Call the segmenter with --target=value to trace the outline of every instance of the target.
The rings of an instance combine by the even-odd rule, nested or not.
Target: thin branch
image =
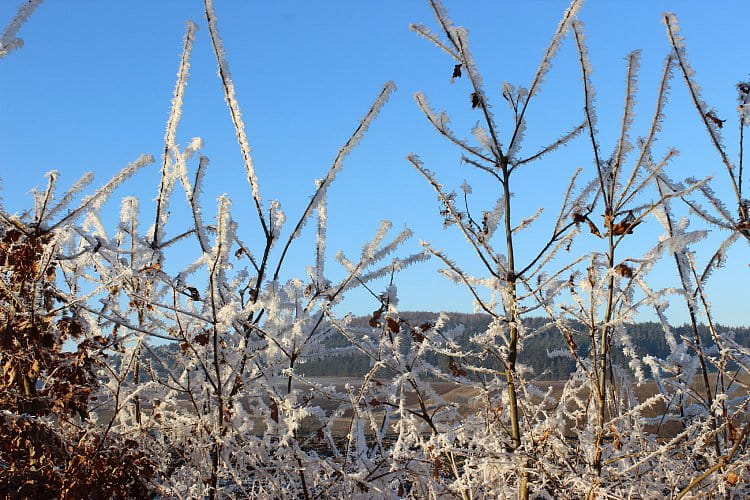
[[[701,97],[700,88],[694,81],[695,71],[691,68],[687,59],[684,41],[679,34],[679,28],[677,17],[671,13],[667,13],[662,16],[667,29],[668,40],[673,48],[687,87],[695,108],[704,124],[714,147],[720,155],[722,161],[726,168],[738,202],[742,200],[734,172],[734,168],[726,153],[722,144],[720,134],[716,126],[710,119],[711,111]]]
[[[561,146],[564,145],[582,132],[587,126],[587,122],[583,122],[561,137],[554,142],[543,148],[532,156],[516,161],[512,161],[513,170],[519,166],[533,161],[555,150]]]
[[[325,177],[320,181],[316,190],[305,208],[296,225],[285,244],[273,275],[273,281],[277,280],[284,260],[292,241],[299,236],[300,231],[328,188],[342,168],[344,160],[360,141],[392,93],[396,88],[392,81],[388,81],[384,85],[368,111],[359,123],[354,132],[339,151]]]
[[[204,0],[205,13],[209,29],[213,49],[218,65],[218,71],[225,97],[230,113],[243,159],[247,179],[250,185],[252,197],[254,202],[259,220],[266,238],[270,237],[270,230],[263,214],[260,191],[249,144],[245,130],[245,126],[239,105],[236,98],[234,83],[231,77],[222,41],[218,32],[218,26],[212,0]]]

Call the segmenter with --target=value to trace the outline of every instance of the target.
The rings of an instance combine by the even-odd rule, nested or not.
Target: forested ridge
[[[571,357],[553,354],[569,348],[564,337],[554,325],[548,325],[546,319],[539,317],[524,318],[523,324],[535,334],[523,342],[524,363],[532,369],[532,377],[541,380],[565,380],[576,370],[575,362]],[[307,375],[324,376],[363,376],[370,368],[369,360],[361,354],[343,354],[336,357],[333,363],[329,357],[308,361],[300,366],[300,372]],[[663,359],[669,355],[670,349],[665,339],[663,326],[656,322],[638,322],[625,327],[641,360],[648,355]],[[449,313],[448,330],[462,324],[464,331],[454,339],[463,349],[470,350],[472,346],[471,337],[486,331],[491,319],[487,314]],[[437,313],[424,311],[400,312],[401,319],[413,325],[436,322]],[[750,329],[746,327],[731,327],[716,325],[718,332],[735,332],[737,342],[744,346],[750,346]],[[580,354],[585,355],[590,348],[589,337],[583,333],[585,328],[579,324],[574,327],[581,334],[574,337]],[[673,327],[675,335],[690,342],[692,332],[690,324]],[[706,325],[700,325],[701,344],[706,348],[714,346],[710,332]],[[628,362],[622,350],[615,347],[612,352],[613,363],[627,368]],[[448,371],[448,357],[431,354],[431,361],[444,371]],[[340,334],[331,339],[331,346],[343,346],[347,342]],[[489,360],[487,364],[493,368],[499,368],[499,363]],[[366,323],[367,318],[357,318],[357,322]]]
[[[534,334],[523,341],[524,362],[532,370],[530,378],[540,380],[565,380],[576,370],[575,361],[564,352],[569,350],[565,338],[554,325],[550,325],[544,317],[530,317],[523,320],[525,328]],[[345,349],[350,343],[340,334],[335,332],[327,342],[329,349],[327,354],[310,359],[300,359],[299,374],[309,376],[362,377],[373,367],[370,358],[360,353]],[[664,328],[659,322],[637,322],[624,327],[634,346],[639,359],[651,356],[662,359],[669,355],[670,349],[664,336]],[[464,350],[471,351],[473,346],[471,338],[486,331],[492,318],[486,314],[447,312],[448,319],[444,330],[452,330],[461,325],[464,329],[452,339]],[[400,311],[400,320],[403,324],[416,326],[436,323],[439,313],[426,311]],[[750,328],[715,325],[716,330],[723,334],[734,332],[736,341],[743,346],[750,346]],[[580,355],[584,357],[590,348],[589,337],[584,333],[584,325],[578,324],[573,328],[582,333],[574,337]],[[689,324],[672,327],[674,334],[688,344],[692,342],[692,330]],[[706,325],[699,325],[702,348],[709,350],[714,346],[709,329]],[[442,370],[448,372],[449,357],[430,353],[427,359]],[[180,350],[177,344],[159,346],[154,352],[167,355],[161,359],[168,359]],[[612,349],[613,363],[623,367],[628,367],[628,361],[621,348]],[[372,317],[360,316],[352,319],[352,327],[365,327]],[[485,361],[486,366],[497,369],[500,365],[497,361],[489,359]],[[404,350],[413,342],[411,336],[404,335]],[[650,369],[645,366],[647,376],[651,377]]]

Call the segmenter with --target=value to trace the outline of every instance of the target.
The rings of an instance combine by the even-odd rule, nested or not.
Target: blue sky
[[[407,29],[410,21],[436,25],[426,1],[216,1],[218,20],[247,127],[264,200],[279,199],[289,219],[294,219],[313,190],[313,179],[321,177],[386,80],[393,80],[398,88],[330,191],[329,249],[355,255],[383,218],[414,230],[416,237],[404,253],[417,250],[420,238],[442,248],[468,271],[479,271],[455,229],[443,230],[434,192],[404,159],[409,152],[418,153],[447,187],[458,188],[465,178],[474,185],[476,211],[492,206],[498,191],[485,177],[459,164],[459,152],[444,143],[421,115],[413,100],[414,91],[425,91],[435,109],[447,109],[459,134],[465,137],[480,115],[470,109],[467,81],[449,82],[453,63],[436,48]],[[96,171],[95,186],[142,153],[160,154],[186,19],[200,24],[178,140],[184,144],[197,135],[205,141],[203,152],[212,159],[204,198],[209,214],[219,193],[229,193],[244,240],[252,242],[255,226],[241,160],[216,71],[200,0],[44,2],[19,33],[26,46],[0,61],[0,175],[5,208],[13,212],[30,206],[29,189],[42,183],[45,171],[58,169],[66,186],[87,170]],[[729,151],[736,155],[735,82],[749,78],[743,2],[640,1],[592,1],[582,9],[597,90],[603,151],[611,151],[621,110],[626,54],[633,49],[643,49],[638,113],[633,136],[645,134],[662,61],[669,49],[660,19],[661,11],[674,11],[680,19],[692,63],[707,100],[732,125],[724,128]],[[456,24],[468,27],[476,59],[501,124],[510,118],[499,91],[503,81],[527,86],[567,3],[563,1],[453,1],[445,2]],[[581,121],[582,94],[574,46],[567,38],[538,100],[532,101],[526,145],[531,153]],[[681,80],[675,78],[663,133],[656,147],[657,155],[673,145],[682,153],[668,170],[673,177],[716,175],[716,191],[726,192],[721,164],[700,127]],[[581,139],[518,175],[514,189],[517,218],[528,216],[541,204],[554,213],[566,178],[580,165],[591,175],[591,152]],[[402,309],[471,310],[470,296],[435,274],[436,262],[407,270],[398,281]],[[748,280],[748,247],[741,242],[730,255],[727,268],[716,274],[710,288],[715,315],[723,323],[747,324],[746,303],[736,284]],[[145,206],[155,195],[158,177],[154,167],[127,182],[116,195],[138,195]],[[307,238],[301,239],[289,258],[288,275],[302,275],[313,254]],[[520,253],[529,252],[544,230],[544,221],[521,238]],[[655,271],[655,284],[675,285],[670,262]],[[0,24],[4,26],[15,12],[15,1],[0,4]],[[358,312],[374,308],[365,296],[353,295],[350,308]],[[670,316],[678,323],[685,320],[684,306],[675,300]],[[171,229],[175,234],[184,227],[177,212]],[[699,257],[716,245],[713,238],[699,252]],[[179,213],[182,201],[178,192],[173,209]],[[648,248],[633,242],[633,255]],[[116,213],[118,204],[114,198],[109,209]],[[586,238],[580,249],[597,242]]]

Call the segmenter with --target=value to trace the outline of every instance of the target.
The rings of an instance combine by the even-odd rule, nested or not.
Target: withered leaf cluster
[[[103,337],[85,335],[84,325],[71,308],[64,313],[54,307],[64,299],[55,286],[57,264],[54,260],[55,237],[51,232],[27,231],[10,227],[0,237],[0,318],[0,465],[0,498],[143,498],[150,491],[149,480],[154,476],[154,463],[140,450],[134,441],[123,440],[114,434],[105,435],[87,426],[88,407],[98,384],[94,370],[107,342]],[[74,351],[63,350],[64,343],[78,342]]]

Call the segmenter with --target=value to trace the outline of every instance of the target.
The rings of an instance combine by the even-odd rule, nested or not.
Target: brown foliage
[[[624,263],[621,263],[614,267],[615,272],[619,275],[626,278],[632,278],[634,274],[633,269]]]
[[[401,327],[399,321],[391,317],[386,317],[386,321],[388,330],[393,333],[398,333],[401,331]]]
[[[470,94],[472,110],[473,109],[475,109],[481,106],[481,98],[479,94],[475,92]]]
[[[47,423],[30,416],[10,416],[0,414],[0,460],[8,466],[0,469],[0,496],[12,498],[90,498],[101,499],[130,497],[135,498],[147,498],[151,497],[146,481],[155,474],[153,462],[137,449],[136,443],[128,439],[120,442],[110,439],[108,445],[103,446],[99,436],[83,431],[63,433],[55,423]]]
[[[95,429],[86,422],[89,400],[98,383],[94,370],[107,342],[103,337],[87,335],[83,323],[72,308],[55,309],[56,303],[65,301],[56,287],[55,237],[51,232],[9,228],[0,239],[0,359],[0,479],[0,496],[11,498],[79,498],[150,497],[149,481],[154,476],[154,463],[131,441],[124,441]],[[72,341],[78,342],[75,351],[64,351],[63,346]]]
[[[705,116],[712,122],[717,126],[722,129],[724,125],[724,123],[728,120],[724,119],[723,120],[717,117],[714,111],[708,111]]]
[[[454,377],[467,377],[467,371],[461,368],[453,357],[449,357],[448,364],[448,368]]]

